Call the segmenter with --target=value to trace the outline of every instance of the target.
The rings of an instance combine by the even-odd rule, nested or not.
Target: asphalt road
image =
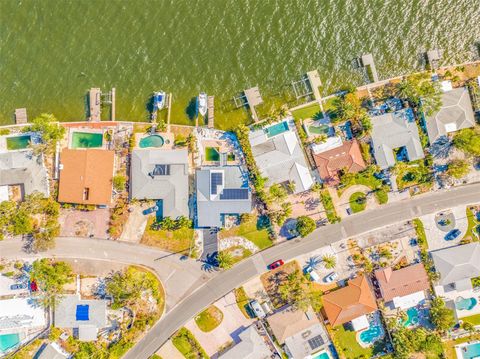
[[[155,271],[163,283],[167,294],[166,314],[124,357],[128,359],[149,358],[179,328],[185,324],[188,320],[210,304],[252,278],[266,271],[266,265],[278,259],[290,260],[296,257],[313,251],[318,248],[346,238],[357,236],[378,228],[456,206],[480,203],[480,183],[422,195],[409,200],[384,205],[380,208],[359,213],[346,218],[340,223],[321,227],[305,238],[288,241],[270,248],[243,261],[230,270],[223,272],[209,272],[204,270],[201,263],[191,260],[181,261],[179,256],[141,245],[113,241],[75,238],[59,238],[55,249],[39,254],[30,254],[23,251],[21,242],[17,240],[8,240],[0,241],[0,257],[8,259],[17,259],[47,257],[75,258],[117,262],[142,265]]]
[[[266,265],[278,259],[290,260],[300,255],[308,253],[318,248],[340,240],[359,235],[381,227],[461,205],[467,205],[480,202],[480,183],[447,190],[425,194],[406,201],[396,202],[384,205],[380,208],[350,216],[337,224],[321,227],[305,238],[300,240],[293,240],[274,246],[243,261],[231,269],[218,275],[213,278],[170,311],[145,335],[143,339],[123,357],[129,359],[147,358],[157,351],[159,347],[165,343],[173,333],[204,308],[235,288],[240,286],[255,276],[266,271]]]

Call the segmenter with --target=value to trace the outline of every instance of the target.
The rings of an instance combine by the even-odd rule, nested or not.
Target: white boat
[[[201,93],[200,93],[197,99],[197,108],[199,113],[203,116],[205,116],[207,111],[207,94],[203,92]]]
[[[153,102],[153,109],[154,111],[158,110],[162,110],[165,106],[166,98],[166,93],[162,91],[158,92],[156,92],[154,93]]]

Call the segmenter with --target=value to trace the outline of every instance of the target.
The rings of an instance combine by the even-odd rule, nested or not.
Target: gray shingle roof
[[[244,174],[239,166],[227,166],[223,167],[204,167],[196,171],[197,215],[197,227],[222,227],[221,214],[239,214],[251,212],[252,205],[251,194],[248,185],[248,180],[246,174]],[[245,189],[248,193],[248,199],[220,199],[224,189]],[[215,196],[211,192],[211,172],[223,173],[223,187],[219,187],[220,189]]]
[[[438,112],[426,119],[427,131],[431,143],[435,142],[436,139],[447,134],[461,129],[473,127],[475,124],[475,118],[469,93],[467,87],[461,87],[443,93],[442,98],[442,107]]]
[[[451,247],[431,252],[432,257],[435,265],[436,271],[440,273],[440,284],[445,285],[480,276],[480,243],[472,243]]]
[[[263,339],[252,325],[245,330],[239,334],[241,341],[233,347],[223,354],[219,356],[219,359],[236,359],[240,358],[245,359],[269,359],[272,354],[270,350]]]
[[[0,186],[23,184],[25,194],[30,194],[36,191],[42,193],[47,197],[49,194],[49,188],[47,172],[43,164],[43,156],[35,156],[32,151],[13,151],[0,154]]]
[[[82,326],[89,327],[101,328],[105,327],[107,323],[106,306],[106,300],[81,300],[78,295],[66,295],[60,299],[59,303],[55,306],[55,313],[54,322],[56,327],[63,328],[78,328]],[[88,320],[76,320],[77,305],[88,305]]]
[[[406,114],[407,108],[399,111],[372,117],[371,121],[373,126],[371,134],[375,158],[378,165],[383,169],[388,168],[395,165],[395,158],[393,150],[402,147],[406,147],[409,161],[417,160],[423,158],[424,154],[419,136],[418,128],[415,121],[409,121]]]
[[[290,130],[270,138],[267,137],[263,129],[259,129],[250,133],[250,141],[252,148],[252,152],[258,167],[264,177],[268,178],[267,185],[271,185],[275,183],[281,183],[291,181],[296,183],[295,192],[298,193],[308,190],[313,184],[313,180],[310,173],[303,151],[297,138],[296,133]]]
[[[136,149],[132,152],[131,169],[131,183],[130,192],[131,198],[144,199],[163,199],[163,216],[175,218],[179,216],[189,216],[188,203],[188,195],[189,191],[188,176],[188,153],[186,149],[178,150]],[[152,175],[156,165],[169,165],[170,175]]]

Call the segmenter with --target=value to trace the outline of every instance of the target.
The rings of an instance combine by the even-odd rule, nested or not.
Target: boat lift
[[[253,118],[255,122],[259,120],[255,108],[255,106],[262,104],[263,102],[258,86],[256,86],[251,88],[244,90],[241,95],[233,98],[236,108],[247,106],[249,107]]]

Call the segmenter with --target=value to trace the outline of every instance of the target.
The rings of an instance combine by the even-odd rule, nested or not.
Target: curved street
[[[456,206],[480,203],[480,183],[417,196],[409,200],[384,205],[380,208],[362,212],[344,219],[341,223],[320,227],[304,239],[284,242],[261,252],[243,261],[228,271],[220,272],[210,272],[203,267],[201,262],[190,260],[180,261],[180,256],[145,246],[112,241],[74,238],[59,238],[55,249],[40,254],[29,254],[24,252],[20,240],[7,240],[0,242],[0,256],[7,259],[44,257],[75,258],[110,261],[142,265],[155,271],[165,286],[167,307],[165,316],[126,354],[124,358],[148,358],[180,327],[203,308],[255,276],[265,272],[267,264],[281,258],[286,261],[337,241],[362,234],[378,228]]]

